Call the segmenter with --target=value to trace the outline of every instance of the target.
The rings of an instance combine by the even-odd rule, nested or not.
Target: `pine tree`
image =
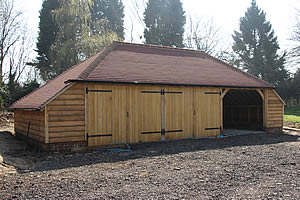
[[[91,29],[95,32],[100,31],[102,31],[102,29],[99,30],[99,28],[96,23],[104,19],[107,19],[107,24],[105,28],[106,33],[107,32],[115,32],[118,36],[119,39],[124,40],[124,26],[123,28],[124,19],[123,21],[124,15],[124,6],[121,0],[93,0],[93,6],[91,7],[92,17]]]
[[[234,41],[233,50],[238,56],[240,60],[241,65],[250,73],[262,79],[270,82],[277,86],[287,77],[287,72],[284,67],[285,59],[285,54],[281,55],[278,54],[279,46],[278,42],[273,30],[270,22],[266,20],[266,13],[258,7],[255,0],[252,0],[251,6],[247,10],[244,17],[240,18],[240,31],[235,31],[233,37]]]
[[[59,3],[58,0],[44,0],[42,6],[42,8],[40,12],[39,33],[37,44],[37,50],[36,50],[38,54],[36,64],[36,68],[39,69],[42,79],[47,80],[50,78],[48,74],[49,74],[51,70],[52,69],[47,66],[51,65],[50,61],[49,60],[49,51],[51,46],[55,41],[56,36],[58,31],[58,28],[54,19],[52,12],[53,11],[59,7]]]
[[[179,0],[149,0],[146,9],[144,13],[144,20],[146,27],[144,31],[144,35],[147,44],[153,44],[169,46],[180,47],[184,47],[183,42],[184,26],[186,22],[185,12],[183,11],[182,4]]]

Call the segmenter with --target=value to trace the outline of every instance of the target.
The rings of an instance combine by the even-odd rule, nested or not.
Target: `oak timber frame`
[[[282,128],[283,124],[283,116],[284,102],[273,89],[265,88],[239,88],[184,86],[155,85],[114,84],[94,83],[74,83],[62,91],[44,105],[42,109],[38,111],[20,110],[15,110],[15,131],[26,136],[28,130],[30,138],[44,144],[86,142],[89,146],[102,145],[118,141],[130,143],[147,142],[165,140],[180,139],[192,137],[213,137],[221,133],[223,129],[223,100],[228,91],[233,90],[254,90],[260,95],[263,101],[263,126],[266,130],[274,128]],[[92,115],[89,110],[100,109],[99,107],[92,107],[95,102],[104,98],[113,105],[104,109],[111,110],[111,115],[103,113],[103,116],[108,116],[111,120],[106,121],[107,125],[111,127],[111,133],[98,132],[96,129],[101,130],[100,126],[96,127],[96,114]],[[153,131],[159,131],[159,133],[142,134],[143,131],[151,132],[151,127],[154,127]],[[156,91],[156,93],[142,93],[142,91]],[[94,126],[95,131],[91,132],[91,126]],[[111,96],[102,97],[100,93]],[[153,115],[151,109],[157,109]],[[95,101],[90,95],[94,93]],[[147,120],[153,121],[146,125]],[[28,129],[28,122],[32,123]]]

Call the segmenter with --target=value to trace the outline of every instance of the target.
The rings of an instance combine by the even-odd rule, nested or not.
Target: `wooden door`
[[[87,88],[88,102],[88,131],[87,135],[88,145],[91,146],[104,145],[112,143],[113,133],[113,92],[112,87],[106,86],[91,86]]]
[[[195,108],[194,112],[195,116],[195,121],[194,125],[195,135],[194,137],[213,136],[220,134],[221,126],[221,93],[221,89],[215,88],[195,88]]]
[[[140,128],[139,141],[142,142],[160,141],[161,139],[161,119],[162,121],[161,112],[161,88],[159,87],[145,87],[140,89],[139,94],[139,99],[140,104],[139,109],[139,118]]]
[[[184,93],[183,89],[179,88],[173,88],[169,87],[171,88],[165,88],[164,90],[165,106],[165,129],[166,139],[177,139],[184,138],[186,137],[184,131],[184,121],[185,123],[184,114]]]

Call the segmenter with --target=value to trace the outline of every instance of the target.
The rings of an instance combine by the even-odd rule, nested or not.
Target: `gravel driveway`
[[[132,146],[133,152],[112,153],[106,154],[100,151],[94,151],[82,153],[66,154],[45,154],[37,153],[34,168],[29,171],[20,171],[14,174],[8,174],[0,176],[0,199],[89,199],[300,199],[300,134],[289,135],[285,134],[260,134],[256,135],[238,136],[220,139],[185,140],[162,143],[140,144]]]

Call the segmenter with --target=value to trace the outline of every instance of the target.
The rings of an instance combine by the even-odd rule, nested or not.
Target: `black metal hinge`
[[[221,94],[221,90],[220,92],[206,92],[203,94],[219,94],[221,97],[222,92]]]
[[[88,94],[90,92],[112,92],[112,90],[88,90],[88,88],[86,88],[86,94]]]
[[[161,133],[161,131],[152,131],[148,132],[143,132],[140,134],[152,134]]]
[[[149,93],[147,94],[152,93],[158,93],[156,94],[160,93],[161,95],[170,94],[183,94],[183,92],[177,92],[169,91],[165,91],[165,89],[161,89],[160,91],[141,91],[141,93]]]
[[[183,92],[176,92],[170,91],[172,92],[166,91],[165,92],[165,93],[172,94],[183,94]]]
[[[145,132],[140,133],[143,134],[155,134],[159,133],[163,135],[166,135],[164,134],[168,133],[183,132],[185,130],[172,130],[166,131],[165,129],[161,129],[161,131],[157,131]]]
[[[108,134],[94,135],[89,135],[87,132],[86,136],[87,134],[87,138],[101,137],[105,137],[112,136],[112,134]]]
[[[29,121],[28,121],[27,134],[27,138],[29,136],[30,126],[31,122]]]
[[[141,93],[151,94],[152,93],[162,93],[159,91],[141,91]]]
[[[218,128],[205,128],[205,130],[221,130],[221,127],[216,127]]]

